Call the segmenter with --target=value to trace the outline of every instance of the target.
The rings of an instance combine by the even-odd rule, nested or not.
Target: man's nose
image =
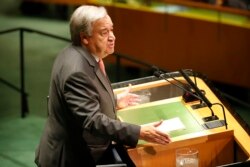
[[[115,40],[116,39],[114,34],[112,30],[109,34],[109,38],[107,39],[111,40]]]

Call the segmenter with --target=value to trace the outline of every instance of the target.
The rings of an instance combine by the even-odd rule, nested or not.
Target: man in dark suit
[[[36,157],[35,161],[38,166],[45,167],[67,167],[94,166],[98,164],[112,163],[110,151],[114,142],[119,145],[123,145],[135,147],[139,139],[160,144],[166,144],[170,142],[169,136],[155,129],[162,123],[160,122],[154,125],[144,126],[143,127],[119,121],[116,116],[116,109],[126,107],[134,104],[138,102],[138,97],[127,91],[120,95],[115,96],[105,71],[102,72],[103,66],[98,65],[104,57],[114,52],[115,38],[113,31],[113,24],[105,8],[92,6],[81,6],[74,11],[70,21],[70,28],[72,44],[64,49],[56,58],[52,71],[51,81],[49,95],[49,114],[41,140],[36,152]]]

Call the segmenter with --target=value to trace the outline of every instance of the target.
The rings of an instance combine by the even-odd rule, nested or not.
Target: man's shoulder
[[[74,58],[80,58],[80,59],[84,58],[84,59],[89,61],[93,61],[94,59],[87,50],[87,49],[81,46],[67,45],[69,46],[67,46],[61,51],[59,55],[61,55],[68,56],[71,60],[74,56]]]
[[[75,46],[69,45],[68,45],[59,52],[55,60],[55,64],[62,64],[60,63],[65,64],[69,64],[67,63],[73,64],[77,62],[79,63],[83,61],[84,61],[84,59],[81,53],[80,54],[78,50]]]
[[[60,55],[79,55],[82,53],[79,53],[79,50],[81,50],[81,47],[77,46],[73,46],[71,43],[70,45],[68,45],[64,48],[63,48],[59,54]]]

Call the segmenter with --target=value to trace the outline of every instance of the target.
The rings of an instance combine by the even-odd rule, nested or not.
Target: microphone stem
[[[161,76],[158,77],[162,79],[163,79],[170,83],[171,84],[176,86],[182,90],[183,90],[189,93],[193,96],[202,101],[202,99],[198,96],[196,95],[192,92],[188,90],[183,87],[182,87],[179,85],[170,81],[165,77]],[[180,82],[180,81],[179,80],[179,82]]]

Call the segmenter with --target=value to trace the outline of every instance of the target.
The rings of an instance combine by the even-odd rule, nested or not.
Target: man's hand
[[[119,94],[117,94],[117,107],[120,109],[130,106],[137,105],[140,100],[139,96],[135,94],[129,92],[131,92],[131,84],[129,84],[128,88],[123,92]]]
[[[160,121],[152,125],[142,126],[141,127],[140,135],[140,139],[144,140],[148,142],[160,144],[164,144],[163,145],[167,144],[171,142],[170,136],[169,135],[162,132],[158,130],[157,130],[156,126],[157,128],[160,124],[161,126],[162,121]]]

